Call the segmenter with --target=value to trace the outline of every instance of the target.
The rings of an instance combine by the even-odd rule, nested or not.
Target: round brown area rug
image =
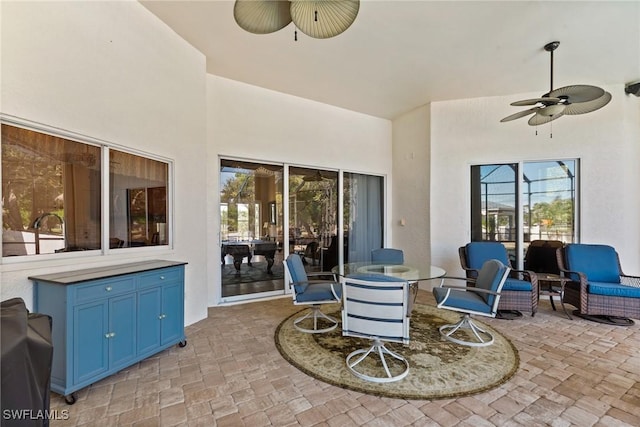
[[[328,333],[318,334],[303,333],[293,328],[293,320],[302,314],[296,313],[284,320],[278,327],[275,333],[276,346],[284,358],[306,374],[332,385],[364,393],[387,397],[409,399],[437,399],[458,397],[479,393],[501,385],[514,375],[519,365],[518,352],[508,339],[489,326],[474,319],[479,325],[493,334],[496,339],[492,345],[485,347],[466,347],[441,339],[438,329],[441,325],[458,322],[459,314],[417,303],[413,309],[410,325],[410,343],[406,345],[394,343],[385,343],[388,348],[406,357],[409,362],[410,370],[407,377],[399,381],[388,383],[373,383],[358,378],[347,369],[345,360],[348,354],[357,349],[368,348],[371,344],[370,340],[342,336],[342,331],[340,327]],[[331,317],[341,319],[340,311],[326,311]],[[383,369],[373,362],[366,369]]]

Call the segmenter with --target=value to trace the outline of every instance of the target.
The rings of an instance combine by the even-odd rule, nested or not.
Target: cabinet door
[[[108,312],[109,308],[108,300],[74,306],[73,333],[73,380],[74,384],[88,380],[108,370],[108,346],[109,342],[108,329]]]
[[[171,341],[176,341],[182,339],[184,331],[184,302],[183,287],[182,283],[176,283],[162,286],[162,311],[161,316],[162,320],[161,333],[161,344],[163,345]]]
[[[156,287],[139,291],[138,298],[137,341],[137,347],[139,355],[151,352],[160,347],[161,337],[161,291],[161,287]]]
[[[116,368],[125,365],[136,357],[136,294],[131,294],[120,297],[109,298],[109,365],[110,369]]]

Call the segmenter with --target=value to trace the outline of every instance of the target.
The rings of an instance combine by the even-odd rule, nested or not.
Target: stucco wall
[[[431,158],[430,148],[430,107],[426,105],[405,114],[393,121],[393,180],[394,184],[393,199],[393,216],[390,227],[393,231],[393,247],[402,249],[405,253],[406,262],[421,265],[428,263],[431,257],[430,236],[430,211],[429,207]]]
[[[1,113],[83,135],[123,147],[157,155],[175,161],[174,189],[174,248],[169,250],[156,248],[115,250],[108,256],[85,256],[69,253],[43,261],[13,262],[6,258],[0,266],[0,298],[21,297],[32,307],[32,286],[26,277],[36,274],[155,258],[186,261],[186,324],[192,323],[207,315],[206,244],[201,235],[205,225],[207,183],[205,179],[207,160],[204,155],[206,139],[205,111],[206,107],[205,58],[137,2],[2,2]]]
[[[208,137],[208,180],[209,185],[208,216],[214,224],[207,238],[212,259],[220,259],[219,231],[219,173],[217,169],[219,156],[227,156],[332,169],[344,169],[349,171],[390,176],[392,171],[391,126],[390,121],[330,106],[320,103],[215,76],[209,75],[207,81],[207,99],[209,104],[207,117]],[[213,278],[210,284],[210,305],[216,304],[220,298],[220,263],[209,263],[209,275]],[[391,201],[392,193],[389,179],[387,189],[387,196]]]
[[[31,306],[32,288],[26,276],[141,259],[161,258],[187,261],[186,323],[190,324],[206,316],[207,306],[218,304],[220,295],[220,264],[211,260],[219,260],[218,159],[221,155],[386,175],[391,175],[391,125],[388,121],[205,74],[205,58],[137,2],[65,2],[37,3],[2,3],[2,114],[29,120],[141,152],[151,153],[173,160],[175,165],[174,250],[115,250],[108,256],[85,256],[79,259],[68,253],[53,259],[15,263],[6,260],[0,265],[1,299],[20,296]]]
[[[538,136],[523,118],[503,124],[498,120],[516,111],[509,103],[519,99],[535,98],[537,94],[531,94],[441,102],[431,104],[431,246],[433,263],[445,267],[450,274],[461,274],[457,253],[457,248],[470,240],[470,165],[474,164],[571,158],[580,158],[580,238],[582,243],[600,243],[612,245],[618,250],[624,270],[629,274],[640,275],[640,222],[638,218],[640,199],[640,169],[637,165],[640,158],[640,103],[637,97],[625,95],[623,85],[605,87],[613,96],[611,103],[600,110],[585,115],[561,117],[550,124],[538,126]]]

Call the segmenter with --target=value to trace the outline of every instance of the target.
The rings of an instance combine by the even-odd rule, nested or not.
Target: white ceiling
[[[529,93],[544,94],[550,89],[550,58],[543,45],[557,39],[562,43],[554,55],[554,88],[575,84],[606,85],[622,84],[640,80],[640,1],[449,1],[361,0],[359,13],[352,27],[336,37],[322,40],[310,38],[299,32],[295,42],[293,24],[273,34],[255,35],[242,30],[235,22],[233,16],[234,1],[162,1],[141,1],[141,3],[207,57],[207,71],[212,74],[383,118],[392,119],[403,113],[433,101]],[[518,111],[506,105],[504,115]],[[623,91],[612,96],[626,96]]]

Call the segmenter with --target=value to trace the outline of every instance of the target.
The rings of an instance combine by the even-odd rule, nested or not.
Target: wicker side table
[[[561,306],[566,316],[572,321],[572,318],[564,304],[564,292],[565,284],[570,280],[567,278],[556,274],[542,273],[537,273],[538,278],[539,290],[539,295],[548,295],[554,312],[556,309],[553,297],[558,296],[559,297]]]

